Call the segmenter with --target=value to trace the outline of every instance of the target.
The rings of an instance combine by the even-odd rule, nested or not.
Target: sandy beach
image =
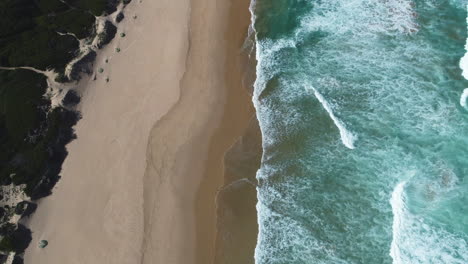
[[[69,154],[63,165],[62,176],[52,195],[40,201],[38,210],[27,224],[33,231],[33,240],[25,255],[25,263],[35,264],[72,263],[212,263],[215,255],[216,225],[216,193],[223,186],[224,154],[244,132],[253,114],[249,96],[242,84],[241,46],[245,38],[250,20],[247,1],[158,0],[154,1],[132,1],[125,10],[126,18],[118,25],[119,33],[124,32],[126,37],[117,37],[100,52],[95,63],[95,69],[104,68],[104,73],[97,73],[97,80],[85,79],[78,85],[83,98],[80,108],[83,117],[76,127],[77,138],[67,146]],[[46,250],[36,247],[41,239],[46,239],[50,242]]]
[[[181,83],[181,98],[175,107],[153,128],[148,149],[148,166],[145,177],[145,231],[143,263],[202,263],[213,263],[216,231],[216,216],[215,199],[218,189],[224,184],[223,169],[224,154],[246,128],[253,112],[247,88],[242,86],[241,47],[245,38],[250,20],[248,9],[249,1],[234,1],[232,5],[227,1],[217,1],[216,5],[206,1],[196,0],[192,2],[191,17],[191,45],[187,59],[187,70]],[[225,21],[221,23],[213,21]]]

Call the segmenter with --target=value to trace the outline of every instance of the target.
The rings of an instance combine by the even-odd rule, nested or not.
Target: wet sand
[[[187,70],[181,83],[182,91],[180,102],[152,129],[148,151],[148,166],[145,177],[145,220],[144,263],[194,263],[205,264],[214,262],[216,231],[216,194],[224,183],[223,171],[224,154],[245,130],[254,112],[250,97],[242,82],[243,74],[241,59],[242,52],[241,48],[246,36],[248,25],[250,24],[249,1],[217,1],[215,5],[209,1],[194,0],[192,5],[191,22],[191,44],[188,56]],[[221,23],[213,21],[225,21]]]
[[[245,132],[229,150],[225,155],[225,162],[224,175],[225,183],[222,189],[218,192],[217,199],[217,232],[215,258],[214,264],[235,264],[239,263],[248,264],[254,264],[254,252],[257,240],[258,229],[256,205],[257,201],[256,184],[256,173],[260,165],[262,151],[260,130],[257,119],[253,117],[250,122],[249,126]]]

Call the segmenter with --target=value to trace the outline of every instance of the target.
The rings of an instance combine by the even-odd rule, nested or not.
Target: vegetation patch
[[[45,96],[48,84],[45,75],[28,69],[21,69],[17,67],[31,67],[41,71],[52,69],[59,74],[54,81],[63,82],[79,79],[82,73],[92,74],[91,66],[96,57],[95,51],[88,52],[73,64],[72,70],[65,75],[65,68],[80,52],[79,39],[91,39],[97,35],[95,27],[97,17],[115,12],[120,0],[1,0],[0,5],[0,67],[14,68],[12,70],[0,69],[0,150],[0,215],[0,264],[9,252],[23,253],[31,240],[31,233],[24,225],[12,223],[16,213],[16,218],[30,216],[37,207],[36,202],[22,201],[28,197],[33,201],[49,195],[59,178],[62,164],[67,154],[66,144],[76,137],[72,128],[80,118],[80,114],[72,110],[81,99],[74,91],[70,91],[64,96],[63,106],[51,107],[50,99]],[[103,32],[99,35],[99,48],[109,43],[115,36],[117,29],[110,21],[106,21]],[[23,259],[17,254],[12,263],[23,263]],[[8,189],[15,190],[14,194],[3,191]],[[8,195],[18,195],[19,201]],[[122,13],[118,18],[123,19]]]

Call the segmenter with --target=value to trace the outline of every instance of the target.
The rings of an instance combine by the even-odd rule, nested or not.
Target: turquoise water
[[[252,4],[253,23],[256,34],[257,78],[255,85],[254,102],[262,130],[264,154],[257,176],[259,181],[257,210],[260,229],[255,257],[257,264],[302,263],[468,263],[468,111],[462,94],[468,83],[463,77],[459,63],[465,52],[464,46],[467,39],[467,2],[456,0],[258,0]]]

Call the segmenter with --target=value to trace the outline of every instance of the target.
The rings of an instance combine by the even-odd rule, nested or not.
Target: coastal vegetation
[[[52,189],[60,177],[61,166],[67,154],[65,145],[75,138],[73,127],[81,116],[73,108],[80,100],[79,95],[72,90],[68,92],[61,105],[53,107],[50,99],[46,95],[50,81],[42,72],[52,70],[59,75],[54,81],[65,82],[78,79],[81,73],[90,73],[88,68],[80,69],[83,65],[92,63],[97,55],[93,50],[81,59],[81,64],[77,63],[69,76],[65,74],[66,66],[80,54],[80,40],[90,40],[97,35],[99,39],[98,48],[108,44],[118,31],[111,21],[105,20],[103,32],[97,32],[96,24],[99,17],[116,12],[119,0],[1,0],[0,5],[0,189],[0,250],[4,255],[10,252],[23,253],[31,239],[31,233],[26,227],[11,220],[15,213],[23,217],[28,216],[35,210],[36,204],[31,202],[51,194]],[[19,187],[21,191],[15,196],[27,198],[12,202],[16,198],[6,194],[6,189]]]

